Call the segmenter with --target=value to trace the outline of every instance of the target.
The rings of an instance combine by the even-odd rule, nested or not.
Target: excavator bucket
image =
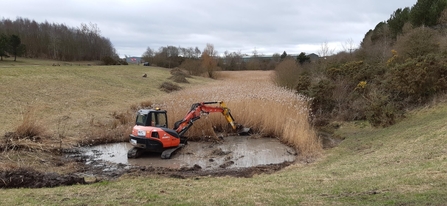
[[[245,136],[246,135],[250,135],[251,133],[251,128],[247,128],[243,127],[239,129],[237,130],[239,131],[237,131],[239,135]]]
[[[247,128],[242,126],[243,125],[238,124],[237,126],[237,130],[236,130],[239,135],[243,136],[250,135],[252,132],[251,128]]]

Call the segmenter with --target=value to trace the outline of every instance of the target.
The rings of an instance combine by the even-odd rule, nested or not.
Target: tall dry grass
[[[290,145],[297,149],[299,153],[305,156],[310,156],[318,154],[322,149],[322,145],[315,132],[309,123],[308,100],[304,97],[297,94],[290,90],[275,86],[271,79],[272,72],[268,71],[243,71],[233,72],[226,71],[218,73],[219,80],[204,87],[190,89],[174,92],[158,101],[154,101],[154,106],[159,107],[168,111],[169,123],[172,128],[175,121],[182,119],[190,108],[191,104],[198,102],[211,101],[224,101],[230,109],[235,121],[245,127],[249,127],[255,132],[255,136],[274,137],[279,139],[286,144]],[[227,123],[221,114],[210,114],[193,123],[195,124],[185,135],[192,138],[202,138],[207,136],[211,137],[216,136],[214,129],[220,129],[224,131],[229,131]]]
[[[2,137],[2,141],[0,141],[0,151],[17,150],[23,150],[34,151],[38,150],[45,151],[50,151],[52,148],[45,144],[46,140],[51,138],[47,133],[47,129],[42,123],[36,115],[36,108],[32,107],[22,112],[22,121],[18,125],[13,132],[8,132]]]

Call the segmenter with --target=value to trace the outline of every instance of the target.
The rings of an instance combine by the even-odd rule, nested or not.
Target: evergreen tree
[[[401,34],[405,23],[409,21],[410,11],[411,10],[407,7],[403,9],[400,8],[395,11],[387,21],[391,34],[394,39],[396,39],[397,35]]]
[[[9,39],[9,50],[10,54],[14,55],[14,61],[16,61],[17,54],[18,55],[22,55],[20,54],[24,53],[24,45],[21,44],[21,40],[19,36],[15,35],[11,35],[11,37]]]
[[[282,60],[287,57],[287,54],[285,50],[280,57],[281,57],[281,61]]]
[[[8,45],[8,39],[6,35],[2,34],[0,34],[0,60],[3,60],[3,56],[6,56],[6,53]]]
[[[438,18],[440,17],[442,12],[447,6],[447,0],[418,0],[416,4],[412,7],[410,14],[410,20],[413,25],[417,27],[424,25],[427,26],[435,26],[437,23]]]
[[[297,56],[297,60],[301,65],[306,62],[310,62],[310,57],[308,56],[303,52],[302,52]]]

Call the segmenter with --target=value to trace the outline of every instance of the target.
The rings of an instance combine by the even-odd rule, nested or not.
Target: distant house
[[[126,62],[129,64],[140,64],[142,60],[141,61],[141,57],[126,57]]]
[[[319,59],[319,56],[317,54],[313,53],[309,54],[306,55],[310,58],[311,62],[314,62]],[[256,58],[263,60],[269,60],[273,58],[273,55],[260,55]],[[244,62],[248,62],[250,59],[255,58],[252,56],[244,56],[242,57]],[[295,59],[298,57],[298,54],[290,54],[286,55]]]
[[[310,59],[311,62],[314,62],[320,58],[317,54],[313,53],[307,55]]]

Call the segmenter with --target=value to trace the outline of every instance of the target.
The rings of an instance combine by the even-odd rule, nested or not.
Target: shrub
[[[116,65],[117,63],[117,61],[113,58],[109,56],[106,56],[102,58],[101,61],[102,61],[104,65]]]
[[[191,59],[187,59],[179,66],[189,72],[189,74],[194,75],[200,75],[206,72],[201,66],[201,61],[199,60]]]
[[[404,101],[411,104],[416,103],[421,103],[426,102],[429,98],[438,93],[445,91],[447,88],[447,68],[445,65],[446,59],[440,55],[429,54],[427,55],[418,57],[413,59],[409,59],[405,62],[401,64],[397,64],[391,68],[389,73],[387,76],[387,88],[397,100]]]
[[[275,83],[279,86],[284,87],[291,89],[293,89],[296,87],[297,79],[299,79],[300,75],[303,71],[297,64],[294,58],[288,58],[279,63],[278,65],[275,69],[275,75],[274,79]]]
[[[368,121],[371,125],[376,127],[380,126],[384,127],[389,126],[395,124],[396,121],[403,116],[403,112],[402,107],[398,105],[395,101],[392,101],[386,92],[381,92],[376,90],[370,93],[369,98],[369,104],[365,110],[366,117]]]
[[[308,90],[311,84],[311,78],[309,74],[305,72],[303,72],[298,78],[295,88],[296,91],[301,94],[306,95],[308,96],[309,94],[309,90]]]
[[[325,80],[321,80],[316,84],[311,86],[310,91],[309,90],[311,99],[312,97],[311,107],[312,111],[315,116],[314,123],[317,122],[323,122],[316,126],[323,126],[320,124],[325,124],[328,122],[326,121],[319,121],[319,119],[327,119],[329,115],[332,111],[334,109],[335,103],[332,96],[333,96],[333,89],[335,88],[331,81],[329,80],[323,79]]]
[[[117,62],[117,64],[122,65],[128,65],[128,61],[127,63],[126,59],[118,59]]]
[[[436,30],[426,27],[420,27],[410,31],[406,34],[398,38],[395,45],[397,51],[405,58],[415,58],[431,53],[435,53],[439,52],[439,48],[440,34]]]

